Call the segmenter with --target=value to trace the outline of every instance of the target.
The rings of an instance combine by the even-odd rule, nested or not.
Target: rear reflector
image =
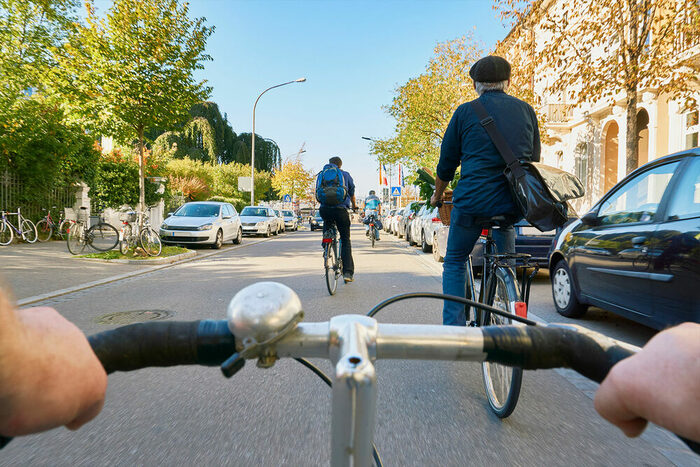
[[[527,318],[527,305],[525,302],[519,301],[515,303],[515,311],[516,315],[522,318]]]
[[[440,218],[438,217],[434,217],[433,219],[432,217],[432,222],[436,223],[437,222],[441,222]]]
[[[323,238],[322,241],[322,243],[331,243],[332,241],[332,239],[330,238]]]
[[[479,235],[483,236],[487,236],[488,232],[488,229],[482,229],[481,234]]]

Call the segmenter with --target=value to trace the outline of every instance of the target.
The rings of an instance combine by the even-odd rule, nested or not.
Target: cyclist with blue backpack
[[[355,188],[354,181],[348,172],[341,170],[342,162],[340,157],[334,156],[329,159],[329,163],[324,166],[317,176],[316,185],[316,197],[320,204],[320,214],[324,221],[324,231],[331,225],[336,224],[341,240],[341,255],[343,267],[343,278],[345,283],[352,282],[354,274],[354,266],[350,238],[350,228],[351,222],[347,209],[356,209]]]

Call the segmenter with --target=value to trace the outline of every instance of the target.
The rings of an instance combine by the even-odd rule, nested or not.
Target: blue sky
[[[390,103],[395,88],[423,71],[437,43],[460,37],[472,29],[488,51],[508,33],[492,9],[492,0],[431,1],[208,0],[192,0],[189,7],[193,17],[207,17],[207,23],[217,28],[208,41],[207,51],[213,58],[200,75],[213,87],[212,99],[226,114],[236,133],[251,132],[253,104],[259,93],[270,86],[306,76],[307,82],[274,89],[261,98],[256,111],[256,133],[277,142],[284,157],[295,154],[304,142],[308,151],[302,156],[306,166],[318,171],[331,155],[338,155],[344,160],[344,168],[354,176],[360,195],[377,186],[377,163],[368,153],[369,145],[361,137],[387,137],[392,134],[393,121],[380,107]],[[99,2],[101,12],[111,2]]]

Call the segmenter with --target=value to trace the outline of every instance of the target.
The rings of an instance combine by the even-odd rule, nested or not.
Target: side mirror
[[[223,219],[230,219],[233,217],[230,215],[225,215],[224,214]]]
[[[166,217],[171,217],[174,213],[172,212],[168,212]]]
[[[582,223],[586,225],[593,226],[595,226],[599,224],[599,219],[596,211],[591,211],[586,214],[582,217],[581,218]]]

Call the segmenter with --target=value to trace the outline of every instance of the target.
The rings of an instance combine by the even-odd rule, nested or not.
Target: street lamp
[[[272,89],[290,84],[297,83],[305,82],[307,78],[300,78],[295,80],[279,84],[268,88],[261,93],[257,98],[254,105],[252,121],[252,130],[251,157],[251,206],[254,206],[254,162],[255,140],[255,116],[257,104],[262,95]]]

